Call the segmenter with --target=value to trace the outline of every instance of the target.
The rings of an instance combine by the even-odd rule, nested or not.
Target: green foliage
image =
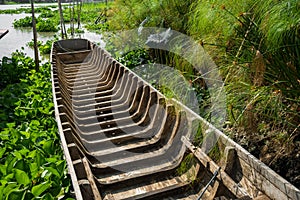
[[[37,25],[36,23],[36,28],[38,32],[57,32],[58,30],[58,21],[50,19],[45,19],[47,20],[38,20]]]
[[[96,23],[98,24],[94,23],[89,23],[83,26],[88,30],[93,31],[97,31],[95,32],[101,33],[101,31],[104,31],[108,29],[108,25],[105,23]]]
[[[58,31],[58,27],[59,21],[54,18],[48,19],[44,19],[40,17],[39,16],[36,20],[36,28],[38,32],[56,32]],[[13,22],[14,27],[32,27],[32,17],[27,16],[24,18],[22,18]]]
[[[191,172],[191,168],[195,166],[198,161],[197,160],[191,152],[190,154],[186,155],[183,160],[180,164],[180,165],[176,170],[177,175],[180,176],[184,174],[186,174],[189,179],[191,182],[191,184],[195,183],[196,180],[197,182],[197,172],[196,170]]]
[[[32,39],[31,41],[26,44],[28,46],[32,48],[34,47],[34,40]],[[37,41],[38,48],[39,47],[44,43],[41,41]]]
[[[23,7],[15,9],[0,10],[0,14],[14,14],[29,13],[27,14],[31,13],[31,8],[21,8]],[[57,5],[51,5],[53,6],[49,6],[35,7],[35,13],[42,13],[51,12],[51,7],[52,9],[57,7]]]
[[[0,80],[0,91],[1,91],[11,84],[18,83],[21,81],[19,80],[26,78],[27,74],[27,71],[32,69],[31,67],[33,64],[32,59],[28,57],[25,57],[24,53],[17,51],[13,53],[11,58],[5,57],[2,58],[2,62],[0,65],[0,72],[2,77]]]
[[[56,12],[50,11],[45,11],[41,12],[41,14],[39,16],[39,17],[44,18],[50,18],[55,16]]]
[[[202,0],[198,1],[195,1],[191,7],[190,17],[188,23],[188,31],[190,35],[194,36],[198,39],[201,38],[204,42],[211,43],[216,43],[219,45],[225,45],[229,38],[230,37],[234,36],[235,25],[239,23],[239,17],[243,12],[249,8],[249,4],[253,4],[253,0],[240,1],[236,0],[231,1],[213,0]]]
[[[39,13],[52,12],[51,8],[54,8],[58,6],[54,5],[52,6],[43,6],[39,7],[35,6],[34,11],[35,13]],[[24,12],[29,14],[30,12],[31,14],[31,8],[23,8]]]
[[[78,22],[78,14],[80,12],[80,22],[82,23],[87,30],[92,31],[99,32],[104,31],[108,29],[108,25],[106,22],[106,14],[109,7],[107,9],[105,3],[102,2],[98,3],[86,3],[82,5],[81,13],[79,7],[80,5],[74,7],[74,23]],[[37,32],[54,32],[58,31],[58,26],[60,21],[59,12],[49,7],[38,7],[34,9],[36,13],[40,13],[39,17],[36,20]],[[32,27],[32,21],[30,15],[25,17],[14,21],[14,27]],[[6,10],[5,12],[0,10],[0,15],[1,13],[10,14],[15,14],[24,12],[26,13],[30,13],[31,9],[24,8],[20,8],[15,10]],[[63,9],[64,23],[70,23],[71,21],[70,13],[70,9],[68,6],[64,6]],[[80,34],[84,32],[84,30],[76,28],[75,32]],[[113,3],[109,2],[109,6]]]
[[[56,124],[53,114],[52,89],[50,78],[50,64],[47,63],[41,66],[39,72],[34,71],[34,61],[21,53],[17,52],[10,58],[4,58],[5,61],[2,66],[19,69],[14,71],[14,75],[19,78],[2,83],[4,89],[0,93],[0,115],[1,119],[0,136],[0,193],[1,199],[31,199],[35,198],[46,199],[51,199],[66,198],[69,191],[70,183],[66,171],[66,163],[63,158],[63,153],[59,141]],[[7,60],[12,60],[9,64]]]
[[[137,50],[131,51],[127,53],[126,54],[119,57],[118,60],[120,62],[129,68],[132,69],[137,66],[144,64],[147,64],[151,62],[151,60],[148,51],[144,49],[141,49]]]
[[[187,27],[186,21],[187,21],[189,13],[189,7],[193,1],[191,0],[184,1],[178,0],[167,0],[163,1],[155,0],[147,0],[143,1],[135,0],[126,1],[122,0],[116,0],[113,8],[111,12],[116,14],[111,18],[109,20],[109,26],[113,29],[128,29],[137,28],[145,19],[149,19],[145,25],[145,26],[156,27],[171,27],[176,30],[180,31],[184,33]]]
[[[75,28],[74,31],[74,33],[80,33],[78,34],[83,33],[86,32],[82,29]],[[68,28],[67,33],[71,33],[71,28]]]
[[[37,41],[38,45],[39,52],[42,54],[50,54],[52,45],[53,42],[58,40],[58,38],[55,34],[54,39],[50,40],[48,40],[44,43],[41,41]],[[29,42],[28,41],[27,46],[28,46],[32,48],[33,48],[34,44],[34,41],[33,40]]]
[[[47,40],[45,43],[44,45],[44,43],[39,46],[39,50],[41,54],[50,54],[52,46],[52,44],[53,42],[59,40],[56,38],[52,40]]]
[[[259,22],[258,27],[261,33],[263,41],[261,49],[262,53],[265,54],[266,62],[270,62],[266,77],[270,82],[275,80],[282,82],[282,86],[278,85],[283,92],[290,97],[299,97],[300,93],[300,86],[299,82],[300,76],[300,39],[299,35],[300,27],[300,5],[298,0],[286,0],[284,1],[280,1],[276,3],[269,1],[259,1],[261,6],[257,6],[255,10],[256,10],[257,21]]]
[[[32,17],[28,16],[24,17],[26,18],[22,18],[18,20],[15,20],[13,23],[13,24],[15,28],[18,27],[32,27]]]

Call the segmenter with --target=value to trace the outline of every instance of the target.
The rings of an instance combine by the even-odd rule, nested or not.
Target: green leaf
[[[61,176],[57,170],[51,167],[47,167],[44,169],[46,169],[53,174],[59,178],[61,177]]]
[[[64,172],[66,167],[66,163],[65,160],[62,160],[57,162],[57,167],[56,168],[58,172],[59,172],[62,176]]]
[[[0,200],[3,200],[3,195],[4,197],[3,191],[5,187],[5,185],[1,185],[0,188]]]
[[[22,159],[22,156],[20,152],[18,151],[14,151],[13,154],[17,159]]]
[[[19,152],[20,152],[22,156],[28,156],[26,155],[30,152],[29,149],[27,149],[24,145],[23,143],[23,149],[19,150]]]
[[[12,190],[18,189],[18,183],[14,182],[10,182],[4,187],[3,191],[3,195],[4,197],[8,195]]]
[[[30,124],[30,127],[36,127],[40,125],[40,122],[37,120],[32,120]]]
[[[18,169],[15,169],[15,177],[18,183],[21,184],[28,185],[30,182],[31,184],[31,182],[27,174],[25,174],[27,173],[23,171]]]
[[[34,163],[30,163],[29,166],[31,174],[32,179],[33,178],[36,178],[38,174],[39,170],[39,168],[37,164],[38,163],[32,162]]]
[[[29,168],[24,159],[21,159],[17,161],[14,166],[14,169],[20,169],[18,170],[28,171]]]
[[[14,178],[14,173],[11,173],[7,175],[4,177],[4,181],[5,180],[9,181]]]
[[[6,175],[6,165],[4,165],[0,164],[0,173],[3,173],[1,174]]]
[[[11,191],[9,191],[11,192],[7,195],[6,200],[23,200],[26,194],[26,190],[25,189],[21,190],[20,189],[16,189]]]
[[[2,158],[2,157],[6,151],[6,147],[2,148],[0,150],[0,158]]]
[[[42,198],[42,200],[55,200],[55,198],[49,193],[45,194]]]
[[[44,182],[38,185],[34,186],[33,186],[31,191],[34,196],[37,197],[45,191],[50,188],[51,184],[52,183],[46,182]]]
[[[7,163],[7,169],[6,167],[7,174],[12,172],[14,166],[17,161],[17,158],[12,158],[14,159],[10,159]]]
[[[48,153],[49,154],[53,154],[54,152],[54,141],[52,140],[48,140],[44,142],[43,147],[44,151]]]
[[[38,151],[36,153],[35,161],[38,165],[39,166],[43,165],[45,163],[45,159],[43,155]]]
[[[8,128],[12,128],[15,127],[15,123],[14,122],[12,123],[8,123],[6,124]]]

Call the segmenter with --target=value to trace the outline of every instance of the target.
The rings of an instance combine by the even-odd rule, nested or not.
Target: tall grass
[[[158,0],[142,0],[144,1],[136,0],[116,0],[113,7],[112,12],[114,13],[114,17],[111,18],[109,22],[110,27],[115,30],[122,29],[130,29],[137,28],[145,20],[144,26],[151,27],[171,27],[176,30],[183,32],[187,29],[187,24],[185,23],[188,19],[189,12],[190,12],[189,8],[193,1],[191,0],[182,1],[180,0],[166,0],[162,1]]]
[[[291,178],[295,172],[282,169],[276,165],[287,159],[292,169],[296,161],[289,159],[296,155],[297,149],[300,150],[299,142],[300,138],[300,26],[300,5],[299,0],[247,0],[243,1],[233,0],[203,0],[191,1],[167,0],[163,1],[137,0],[116,0],[113,8],[114,14],[110,22],[112,24],[111,28],[122,29],[136,28],[146,19],[144,26],[156,26],[170,28],[188,34],[200,43],[218,65],[223,77],[227,93],[227,120],[225,130],[253,153],[294,183],[300,183]],[[201,74],[194,73],[190,66],[175,55],[157,51],[156,54],[160,61],[181,70],[185,77],[192,82],[194,87],[200,86],[200,92],[206,89],[201,82],[194,82]],[[264,159],[266,154],[272,159]],[[294,148],[284,148],[290,146]],[[280,155],[275,154],[280,151]]]

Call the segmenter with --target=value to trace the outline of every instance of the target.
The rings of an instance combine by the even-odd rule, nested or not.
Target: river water
[[[0,39],[0,61],[3,56],[10,56],[12,52],[23,49],[22,51],[26,53],[29,56],[33,57],[34,54],[32,49],[25,45],[33,39],[33,34],[31,28],[19,28],[15,29],[13,26],[13,21],[22,18],[26,16],[31,16],[31,14],[26,14],[0,14],[0,29],[8,29],[9,31],[4,37]],[[101,35],[94,33],[86,31],[76,37],[84,38],[88,39],[94,42],[99,43],[103,45],[104,43],[101,38]],[[54,32],[42,32],[38,34],[38,40],[45,42],[50,39],[53,39],[53,35],[59,34]],[[22,7],[30,7],[30,4],[20,4],[16,5],[0,5],[0,10],[7,9],[14,9]],[[42,59],[49,59],[46,57],[42,57]],[[43,4],[44,6],[49,4]]]

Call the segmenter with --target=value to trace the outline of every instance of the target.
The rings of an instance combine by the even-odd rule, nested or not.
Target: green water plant
[[[57,133],[57,126],[53,114],[52,89],[50,79],[50,64],[47,63],[41,66],[39,72],[34,71],[34,61],[20,52],[16,52],[9,58],[2,58],[1,68],[14,68],[14,75],[18,78],[12,79],[8,82],[1,79],[0,104],[0,115],[1,119],[0,128],[0,199],[67,199],[70,186],[70,182],[66,170],[66,163],[63,158],[63,154]],[[13,76],[13,71],[10,72]]]
[[[36,28],[38,32],[57,32],[58,30],[58,21],[50,19],[45,19],[47,20],[38,20],[37,25],[36,23]]]
[[[13,25],[15,28],[20,27],[32,27],[32,18],[30,16],[26,16],[26,17],[16,20],[14,20]],[[37,22],[38,22],[38,21],[36,18]]]
[[[54,39],[47,40],[46,42],[39,41],[39,40],[37,41],[38,45],[39,52],[42,54],[50,54],[52,45],[53,42],[58,40],[58,38],[55,34]],[[32,49],[34,44],[33,40],[31,40],[31,41],[27,43],[27,46],[31,47]]]

